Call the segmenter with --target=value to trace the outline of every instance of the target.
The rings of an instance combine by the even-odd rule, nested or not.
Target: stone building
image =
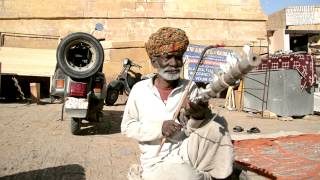
[[[108,81],[114,79],[122,66],[122,59],[126,57],[131,58],[143,67],[141,71],[145,73],[153,71],[144,48],[144,43],[152,32],[163,26],[172,26],[184,29],[187,33],[192,43],[205,45],[214,44],[223,44],[228,48],[239,49],[245,44],[251,43],[255,48],[266,52],[267,46],[266,40],[266,22],[267,18],[262,11],[259,0],[235,0],[231,1],[219,0],[123,0],[116,1],[104,0],[54,0],[31,0],[27,1],[15,0],[0,0],[0,25],[1,41],[0,54],[2,65],[2,73],[15,73],[21,76],[35,76],[48,77],[52,76],[56,61],[55,52],[60,39],[72,32],[84,32],[91,33],[98,22],[104,25],[104,30],[93,35],[107,39],[101,42],[104,48],[105,56],[104,70]]]
[[[270,42],[270,53],[273,53],[277,51],[291,51],[295,52],[300,51],[305,51],[314,54],[316,59],[316,65],[320,67],[320,5],[315,5],[313,6],[297,6],[289,7],[269,15],[267,25],[268,38]]]

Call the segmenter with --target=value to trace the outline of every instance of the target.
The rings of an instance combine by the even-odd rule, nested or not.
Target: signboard
[[[235,55],[232,50],[221,48],[216,48],[212,49],[208,49],[203,59],[203,62],[199,67],[194,79],[195,82],[201,82],[208,83],[214,80],[215,77],[214,74],[218,74],[223,72],[227,63],[227,57],[235,57]],[[202,52],[206,46],[190,44],[187,49],[183,57],[185,63],[184,64],[184,78],[187,79],[191,79]]]
[[[285,9],[286,13],[286,25],[301,25],[316,24],[320,24],[320,6],[296,6],[294,7],[290,7]]]

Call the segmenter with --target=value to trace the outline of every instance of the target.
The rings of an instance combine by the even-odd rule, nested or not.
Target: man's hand
[[[176,131],[180,131],[182,126],[181,125],[177,123],[172,120],[167,120],[163,122],[162,127],[162,134],[167,137],[169,137],[175,133]]]
[[[189,100],[187,100],[185,108],[186,114],[187,115],[194,119],[199,120],[201,120],[205,118],[205,114],[209,111],[208,102],[204,102],[194,103]]]

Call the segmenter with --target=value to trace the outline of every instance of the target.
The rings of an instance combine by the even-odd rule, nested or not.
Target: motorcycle
[[[123,67],[120,73],[117,77],[116,80],[111,81],[108,85],[107,88],[107,92],[105,102],[105,104],[109,106],[113,105],[117,101],[118,97],[124,93],[128,96],[134,84],[140,81],[145,79],[150,78],[155,75],[153,73],[145,75],[143,75],[140,73],[132,71],[131,67],[136,67],[140,69],[141,67],[140,65],[136,64],[131,60],[127,58],[126,57],[123,61]]]
[[[105,80],[105,76],[102,69],[104,58],[104,54],[102,46],[99,41],[99,40],[90,34],[80,32],[70,34],[64,38],[62,40],[59,44],[57,50],[57,64],[53,80],[51,91],[51,96],[55,97],[59,97],[63,99],[62,120],[63,118],[63,110],[67,113],[70,119],[71,124],[70,125],[71,133],[77,135],[81,133],[82,120],[86,120],[90,122],[101,122],[103,114],[102,111],[104,104],[104,100],[106,96]]]

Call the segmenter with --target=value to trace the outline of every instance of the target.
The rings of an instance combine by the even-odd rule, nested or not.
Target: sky
[[[271,13],[276,12],[289,6],[307,5],[320,5],[320,0],[260,0],[262,8],[265,14],[268,15],[273,14]]]

